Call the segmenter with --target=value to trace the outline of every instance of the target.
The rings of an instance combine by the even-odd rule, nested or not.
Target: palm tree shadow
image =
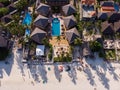
[[[96,85],[96,84],[93,78],[95,78],[92,74],[91,70],[89,68],[85,68],[84,71],[86,74],[88,78],[87,79],[91,82],[89,82],[92,86]]]
[[[21,72],[22,76],[25,76],[23,65],[22,60],[22,51],[17,51],[16,54],[17,52],[16,57],[17,58],[15,58],[17,62],[17,64]]]
[[[60,82],[62,77],[62,75],[61,75],[59,70],[58,65],[54,64],[54,71],[56,79]]]
[[[40,82],[39,75],[43,81],[43,83],[47,83],[47,79],[48,81],[47,77],[47,73],[45,68],[44,65],[30,65],[30,70],[32,77],[32,78],[35,80],[33,81]]]
[[[38,65],[38,70],[37,70],[43,81],[43,83],[47,83],[48,80],[47,75],[46,67],[43,65]]]
[[[119,81],[120,78],[119,77],[115,72],[115,67],[113,67],[111,63],[109,63],[107,64],[108,68],[108,69],[111,75],[113,75],[113,79]]]
[[[109,79],[105,76],[105,74],[107,70],[106,63],[102,59],[99,58],[99,60],[98,57],[96,56],[97,58],[94,60],[89,59],[89,60],[86,60],[87,63],[91,66],[91,68],[96,72],[97,75],[98,75],[98,77],[102,84],[104,85],[105,88],[109,90],[110,87],[108,82],[109,82]],[[101,72],[101,69],[105,72]],[[93,65],[93,63],[96,63]],[[100,68],[102,68],[100,69]],[[98,59],[98,60],[97,59]],[[92,62],[92,63],[91,62]],[[103,63],[104,62],[104,63]]]
[[[76,79],[77,81],[77,75],[76,70],[74,66],[74,65],[69,66],[72,68],[68,71],[68,76],[71,78],[73,83],[76,84],[77,84]]]
[[[3,75],[4,72],[3,71],[5,71],[5,73],[9,76],[11,72],[14,61],[14,56],[13,51],[6,59],[5,61],[0,61],[0,78],[1,78],[5,77]]]
[[[109,90],[110,87],[108,81],[109,83],[109,79],[105,76],[105,73],[102,73],[99,71],[100,70],[96,68],[96,72],[99,77],[99,79],[104,86],[105,88]]]

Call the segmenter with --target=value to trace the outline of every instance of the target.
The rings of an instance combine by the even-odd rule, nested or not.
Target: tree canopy
[[[90,49],[94,52],[99,52],[97,51],[101,50],[102,46],[101,43],[100,43],[97,41],[91,41],[90,44]]]
[[[16,5],[17,9],[20,11],[24,10],[25,6],[26,8],[28,4],[28,0],[20,0]]]

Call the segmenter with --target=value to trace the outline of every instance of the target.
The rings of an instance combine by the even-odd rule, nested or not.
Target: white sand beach
[[[118,63],[109,63],[109,64],[105,62],[101,59],[97,58],[96,60],[89,60],[91,59],[85,60],[85,59],[83,60],[84,64],[83,63],[84,69],[82,67],[82,71],[79,70],[76,68],[81,67],[80,63],[75,63],[68,65],[72,68],[71,69],[70,71],[65,71],[66,65],[67,64],[63,64],[63,72],[59,72],[58,67],[59,69],[59,65],[58,64],[50,65],[30,65],[30,69],[26,67],[28,66],[26,65],[23,66],[22,62],[21,64],[21,53],[15,50],[14,51],[14,55],[10,58],[9,59],[9,64],[5,64],[5,62],[0,62],[0,90],[120,90],[120,64]],[[49,67],[50,69],[50,70],[48,69]]]

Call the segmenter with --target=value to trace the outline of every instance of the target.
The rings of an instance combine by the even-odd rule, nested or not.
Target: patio
[[[60,55],[62,54],[67,55],[65,54],[69,53],[70,48],[68,48],[70,47],[64,44],[62,44],[60,45],[56,46],[58,45],[54,46],[54,57],[62,56]]]
[[[108,60],[116,60],[116,57],[115,50],[106,50],[105,53],[105,58]]]
[[[116,56],[117,56],[119,61],[120,61],[120,50],[118,50]]]
[[[120,40],[115,40],[115,44],[117,49],[120,49]]]
[[[83,5],[82,8],[83,13],[83,17],[88,18],[90,18],[94,16],[95,15],[95,11],[93,6],[87,6]]]
[[[104,49],[115,49],[115,44],[113,40],[104,40],[103,45]]]

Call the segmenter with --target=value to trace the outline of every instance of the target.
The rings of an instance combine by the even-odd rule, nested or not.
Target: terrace
[[[120,40],[115,40],[115,44],[117,49],[120,49]]]
[[[117,55],[119,62],[120,60],[120,50],[118,50],[116,54]]]
[[[115,49],[115,45],[113,40],[104,40],[103,45],[104,49]]]
[[[105,58],[108,60],[116,60],[116,57],[115,50],[105,50]]]
[[[90,18],[95,16],[96,14],[96,10],[95,12],[94,6],[90,6],[86,5],[88,6],[84,5],[82,7],[83,14],[83,18]]]

